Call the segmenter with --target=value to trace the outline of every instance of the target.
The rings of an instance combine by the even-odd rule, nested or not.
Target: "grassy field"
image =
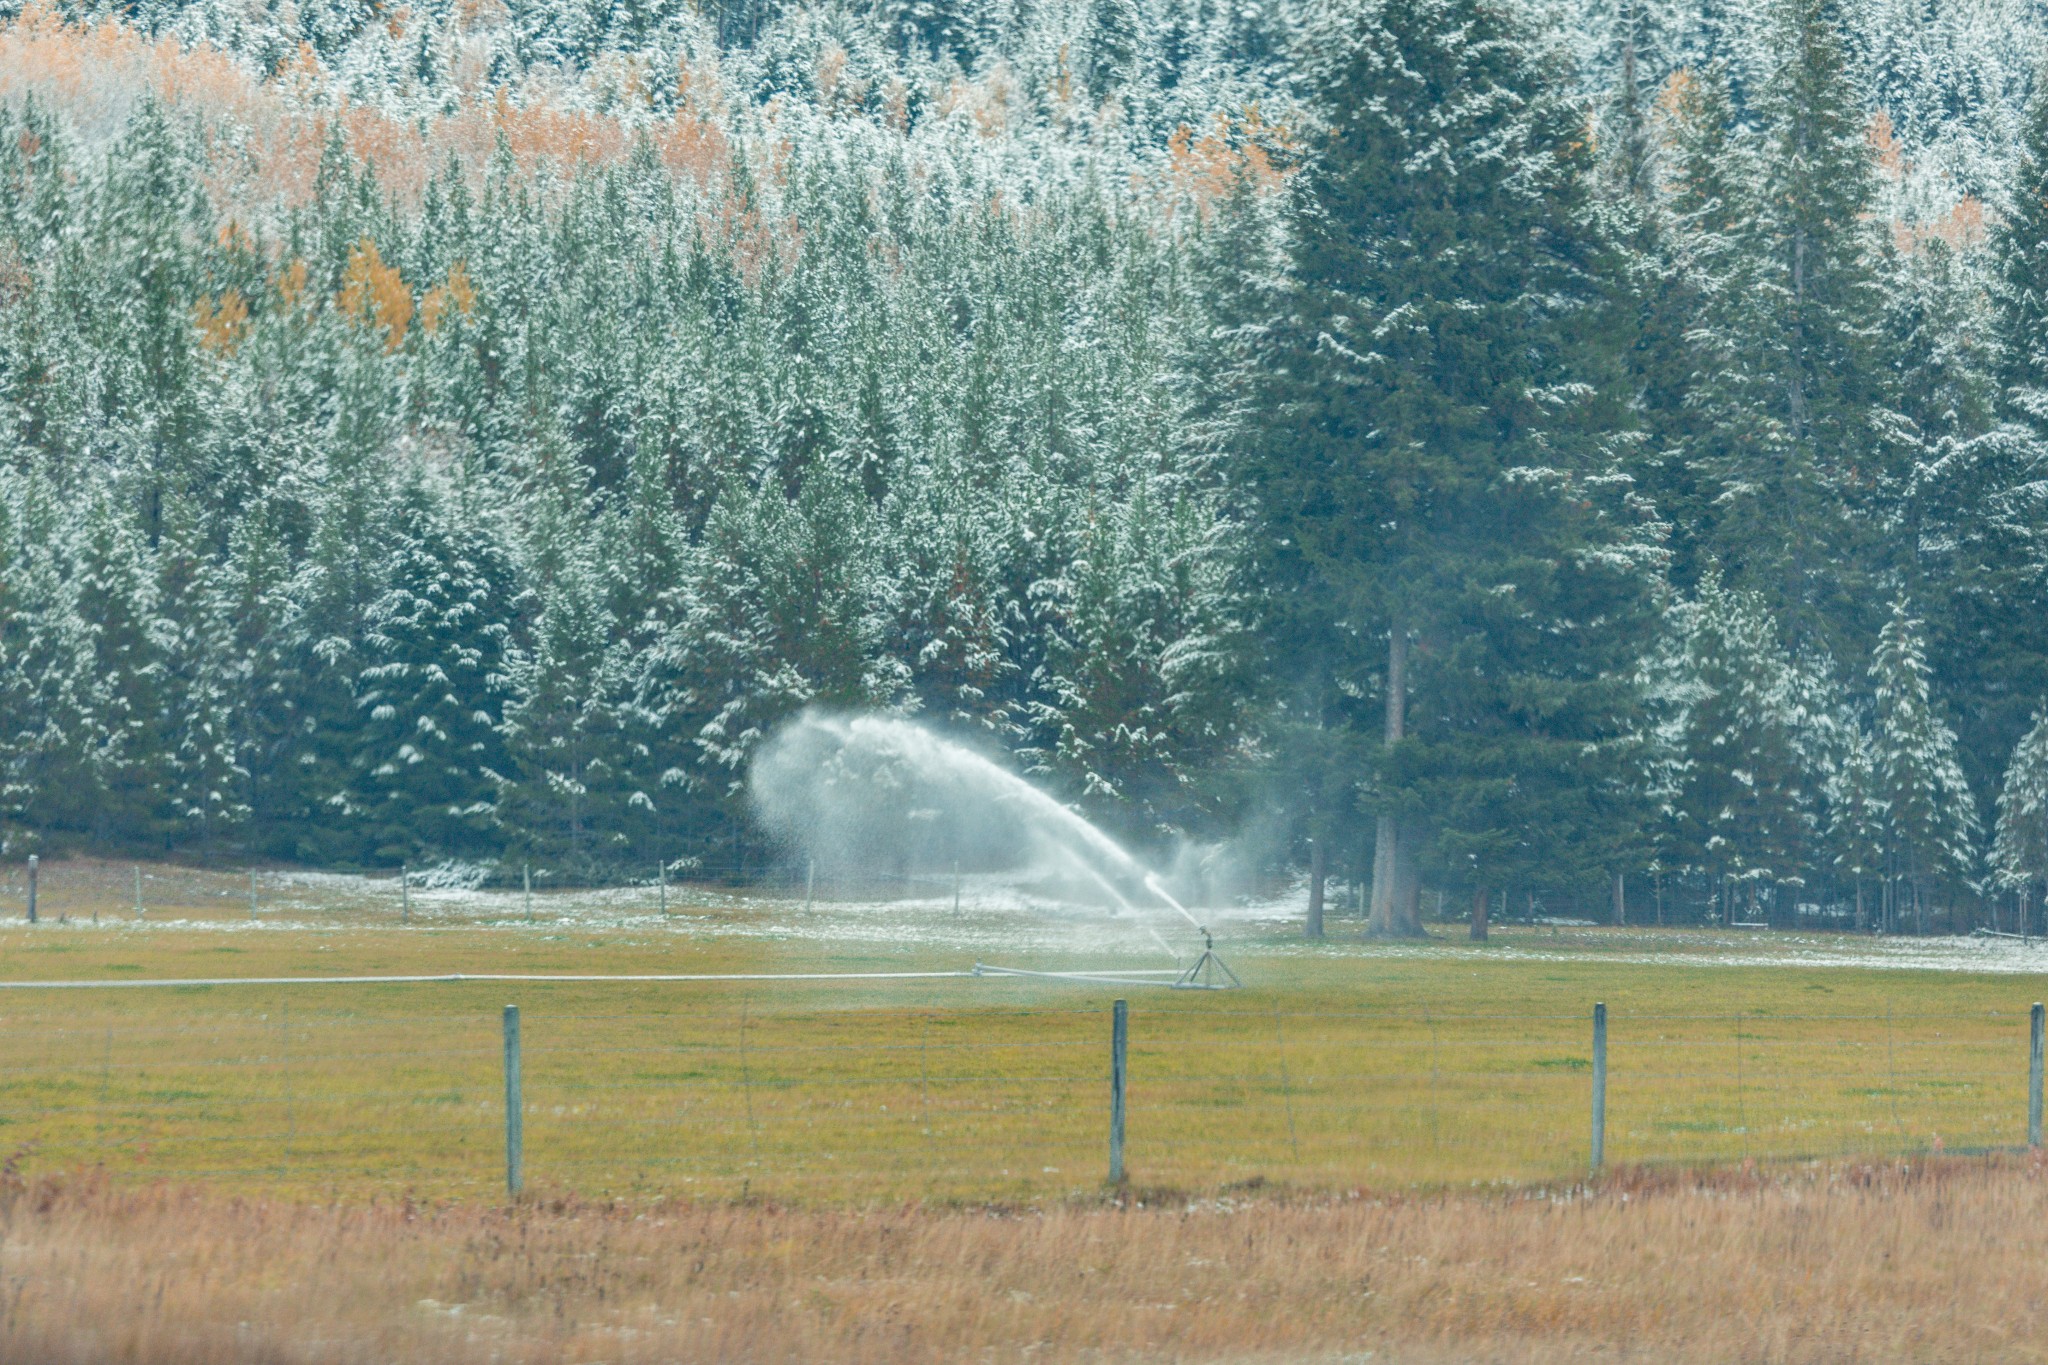
[[[0,1149],[26,1175],[99,1167],[117,1182],[184,1178],[300,1199],[367,1194],[490,1200],[503,1190],[500,1007],[516,1000],[524,1015],[527,1182],[541,1196],[763,1198],[822,1208],[918,1200],[1016,1205],[1093,1196],[1105,1174],[1109,1001],[1120,993],[1133,1002],[1128,1168],[1136,1189],[1206,1195],[1266,1187],[1311,1191],[1418,1189],[1570,1179],[1587,1160],[1591,1003],[1611,1009],[1608,1159],[1619,1164],[1709,1163],[2012,1149],[2025,1141],[2026,1007],[2044,988],[2033,974],[1824,965],[1721,966],[1725,941],[1693,932],[1507,928],[1490,944],[1380,950],[1353,942],[1306,950],[1277,925],[1250,923],[1225,939],[1245,990],[1202,993],[1017,980],[692,983],[486,983],[0,992]],[[877,936],[855,910],[672,889],[667,919],[649,889],[539,897],[529,924],[521,897],[416,896],[414,924],[401,925],[395,887],[266,873],[253,923],[243,876],[150,868],[139,923],[127,866],[81,863],[45,868],[42,924],[0,927],[0,974],[13,981],[465,973],[627,973],[948,970],[969,966],[982,940]],[[1037,948],[1008,958],[1037,967],[1119,966],[1099,952]]]

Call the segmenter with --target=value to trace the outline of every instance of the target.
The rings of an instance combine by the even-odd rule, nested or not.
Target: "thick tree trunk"
[[[1488,889],[1482,885],[1475,890],[1470,923],[1470,938],[1475,941],[1485,941],[1488,936]]]
[[[1303,934],[1309,939],[1319,940],[1324,937],[1324,910],[1327,867],[1324,840],[1311,840],[1308,905]]]
[[[1394,933],[1403,936],[1422,936],[1423,930],[1420,915],[1420,880],[1412,854],[1414,842],[1411,831],[1403,831],[1399,834],[1397,865],[1397,900]]]
[[[1389,813],[1377,817],[1370,904],[1367,927],[1368,935],[1382,936],[1392,933],[1395,892],[1395,867],[1398,843],[1396,821]]]
[[[1403,922],[1406,889],[1401,833],[1392,812],[1383,812],[1377,817],[1372,896],[1367,932],[1374,936],[1395,936],[1413,932]],[[1397,618],[1390,626],[1385,706],[1384,739],[1389,748],[1404,738],[1407,649],[1405,624]]]

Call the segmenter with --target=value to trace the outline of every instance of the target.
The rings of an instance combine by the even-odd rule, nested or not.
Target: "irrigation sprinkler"
[[[1192,966],[1173,983],[1175,989],[1225,989],[1242,987],[1242,983],[1233,972],[1213,950],[1213,938],[1207,929],[1203,927],[1204,951]]]
[[[1223,990],[1241,988],[1242,983],[1214,952],[1207,949],[1191,968],[1052,971],[999,966],[977,962],[972,971],[974,977],[1014,977],[1099,985],[1114,985],[1138,987],[1160,987],[1179,990]]]

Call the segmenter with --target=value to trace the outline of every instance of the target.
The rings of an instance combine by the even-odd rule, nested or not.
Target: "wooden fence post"
[[[1127,1075],[1128,1010],[1126,999],[1116,999],[1113,1005],[1112,1024],[1111,1096],[1109,1170],[1109,1183],[1120,1186],[1125,1180],[1125,1130]]]
[[[1596,1172],[1602,1168],[1604,1161],[1607,1067],[1607,1009],[1604,1003],[1595,1003],[1593,1014],[1592,1104],[1591,1123],[1591,1169]]]
[[[520,1013],[517,1004],[507,1004],[503,1011],[504,1078],[505,1092],[505,1153],[507,1190],[510,1198],[519,1199],[523,1189],[523,1102],[522,1095]]]
[[[2030,1010],[2030,1070],[2028,1100],[2028,1146],[2038,1150],[2042,1145],[2044,1049],[2044,1004],[2036,1001]]]

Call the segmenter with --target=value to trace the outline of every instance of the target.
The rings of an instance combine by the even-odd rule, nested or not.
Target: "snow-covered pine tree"
[[[1959,894],[1973,891],[1979,868],[1977,811],[1957,759],[1955,734],[1941,715],[1932,692],[1922,628],[1900,600],[1882,631],[1869,671],[1875,701],[1873,735],[1877,791],[1883,803],[1886,835],[1886,878],[1893,927],[1910,922],[1916,931],[1925,932],[1928,905],[1937,894],[1943,898],[1953,922]]]
[[[2048,717],[2043,717],[2027,732],[2011,756],[1998,799],[1998,812],[1991,858],[1993,886],[2017,897],[2022,915],[2029,915],[2038,890],[2048,881]]]
[[[1794,645],[1838,652],[1868,637],[1866,588],[1871,579],[1870,473],[1892,462],[1889,370],[1878,350],[1882,295],[1874,264],[1881,243],[1871,216],[1875,180],[1862,107],[1848,69],[1840,12],[1833,0],[1772,0],[1770,37],[1774,68],[1757,96],[1755,141],[1739,134],[1728,145],[1739,161],[1721,179],[1740,190],[1729,219],[1734,245],[1731,276],[1690,334],[1699,356],[1694,395],[1709,428],[1696,440],[1694,457],[1713,479],[1717,518],[1708,545],[1735,584],[1763,591]]]
[[[1693,599],[1674,610],[1678,653],[1668,668],[1677,678],[1671,741],[1680,758],[1673,802],[1677,843],[1672,862],[1702,871],[1720,918],[1730,922],[1758,911],[1758,896],[1804,882],[1817,807],[1818,775],[1808,770],[1802,737],[1795,664],[1783,649],[1777,624],[1759,593],[1727,587],[1711,567]]]
[[[351,787],[367,841],[367,855],[384,865],[435,856],[477,857],[491,847],[492,773],[507,771],[501,724],[507,680],[505,655],[510,603],[519,591],[510,555],[501,540],[496,507],[470,490],[449,485],[417,459],[403,472],[387,517],[385,562],[376,572],[381,591],[365,610],[365,633],[354,693],[359,712]]]
[[[1591,334],[1600,246],[1589,211],[1584,120],[1521,14],[1487,0],[1395,4],[1334,0],[1309,11],[1298,47],[1303,83],[1318,120],[1304,169],[1312,208],[1302,215],[1293,286],[1260,348],[1266,414],[1236,465],[1261,526],[1259,543],[1301,560],[1303,574],[1363,639],[1384,641],[1386,667],[1375,682],[1386,716],[1372,799],[1377,808],[1373,931],[1418,933],[1416,892],[1434,823],[1461,817],[1450,793],[1505,768],[1555,793],[1599,785],[1572,767],[1626,729],[1610,670],[1655,571],[1595,488],[1612,461],[1585,400],[1604,368]],[[1604,821],[1576,825],[1591,844]],[[1528,707],[1505,706],[1507,692],[1533,699]]]
[[[90,813],[76,831],[104,844],[161,844],[169,832],[172,747],[167,733],[172,725],[166,663],[174,643],[173,629],[160,611],[155,559],[144,542],[149,503],[139,518],[114,487],[91,488],[81,509],[74,550],[75,610],[87,627],[92,659],[91,706],[86,714]]]
[[[75,580],[59,556],[70,557],[62,504],[45,479],[9,468],[0,479],[0,627],[0,813],[10,845],[82,827],[95,785],[92,742],[98,695],[91,628],[79,612]]]

